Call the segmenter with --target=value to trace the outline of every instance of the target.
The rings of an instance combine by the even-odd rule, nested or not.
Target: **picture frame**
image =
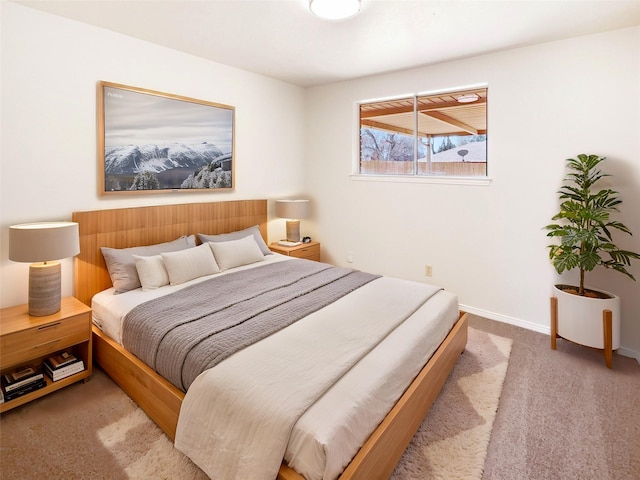
[[[213,192],[234,190],[235,185],[234,141],[235,137],[235,107],[192,98],[104,81],[99,81],[97,91],[97,125],[98,189],[100,195],[180,192]]]

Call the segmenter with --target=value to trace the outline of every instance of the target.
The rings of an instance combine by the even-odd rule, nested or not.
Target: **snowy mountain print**
[[[160,190],[186,188],[228,188],[232,186],[231,177],[232,154],[225,154],[215,145],[205,142],[195,145],[188,145],[176,143],[171,144],[138,146],[133,145],[105,147],[105,191],[142,190]]]

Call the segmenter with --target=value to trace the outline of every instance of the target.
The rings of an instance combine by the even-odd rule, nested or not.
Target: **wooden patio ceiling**
[[[431,136],[462,135],[474,135],[487,134],[486,118],[487,88],[479,88],[440,94],[418,96],[417,102],[418,118],[418,135],[422,137]],[[414,135],[414,102],[412,97],[408,98],[362,104],[360,108],[360,125],[390,132]],[[476,101],[469,103],[461,103],[457,100],[460,96],[474,94],[479,97]]]

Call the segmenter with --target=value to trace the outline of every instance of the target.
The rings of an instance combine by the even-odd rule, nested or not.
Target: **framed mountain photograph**
[[[234,188],[234,130],[235,108],[217,103],[107,82],[99,82],[97,95],[98,133],[99,193],[103,195],[129,193],[150,193],[200,191],[228,191]]]

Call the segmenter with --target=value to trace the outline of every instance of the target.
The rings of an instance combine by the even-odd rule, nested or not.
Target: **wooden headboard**
[[[167,242],[184,235],[203,233],[208,234],[226,233],[258,225],[262,235],[267,242],[267,200],[250,200],[183,204],[77,212],[72,213],[72,221],[79,223],[80,247],[80,254],[75,257],[74,280],[74,296],[89,306],[93,295],[112,286],[111,280],[100,247],[123,248]]]

